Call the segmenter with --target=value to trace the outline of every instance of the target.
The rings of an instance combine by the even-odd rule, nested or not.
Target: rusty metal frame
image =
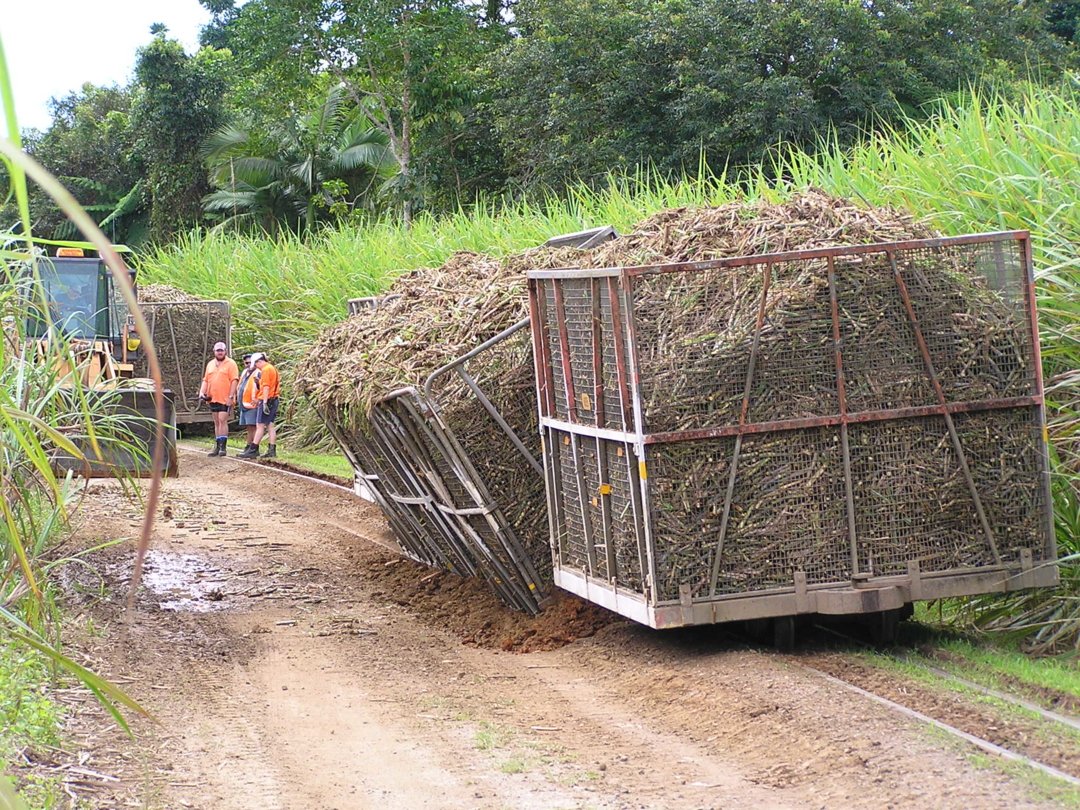
[[[634,442],[638,463],[637,479],[639,487],[644,533],[645,557],[642,570],[645,589],[652,603],[658,600],[658,589],[654,548],[651,491],[648,481],[648,457],[645,444],[641,439],[645,430],[642,390],[638,360],[637,316],[634,305],[635,278],[624,271],[620,276],[619,283],[627,330],[627,352],[630,360],[629,375],[631,386],[630,390],[635,432],[638,440]]]
[[[532,279],[577,279],[599,277],[632,277],[683,272],[733,268],[761,264],[766,255],[774,264],[842,256],[860,255],[898,251],[998,242],[1028,241],[1031,235],[1025,230],[1015,230],[947,237],[875,243],[853,246],[841,246],[751,255],[705,261],[601,268],[566,268],[530,270],[527,275]]]
[[[851,584],[808,585],[802,590],[792,588],[722,596],[712,599],[695,600],[689,605],[676,602],[655,603],[627,589],[612,588],[606,583],[565,568],[555,570],[555,583],[563,589],[641,623],[657,629],[806,614],[845,615],[893,610],[912,602],[1055,586],[1058,582],[1057,563],[1049,562],[1038,566],[1022,567],[992,567],[927,574],[877,578],[861,588]]]
[[[370,471],[365,462],[360,459],[335,423],[319,414],[327,429],[349,461],[357,478],[362,480],[371,498],[384,514],[399,545],[405,554],[415,560],[430,565],[443,565],[444,563],[428,552],[425,541],[427,533],[412,519],[412,515],[406,510],[399,509],[386,490],[386,484],[378,474]]]
[[[398,535],[405,553],[424,563],[449,569],[464,576],[482,576],[502,600],[515,607],[535,614],[545,586],[534,565],[452,429],[441,416],[435,384],[445,376],[456,375],[532,470],[544,476],[544,466],[509,424],[467,369],[470,360],[529,327],[531,319],[525,318],[431,373],[420,389],[410,386],[390,392],[376,402],[368,416],[368,429],[354,441],[370,452],[372,466],[386,465],[386,469],[370,470],[340,431],[330,431],[352,465],[356,475],[366,483]],[[383,305],[401,296],[394,294],[347,301],[350,315]],[[500,548],[490,547],[489,529]]]
[[[530,329],[532,337],[535,388],[540,417],[553,414],[555,409],[551,375],[550,349],[545,332],[545,294],[542,288],[543,282],[528,280],[529,295]],[[559,542],[564,533],[559,529],[566,524],[563,522],[560,472],[558,468],[558,453],[550,450],[554,440],[551,431],[540,425],[541,448],[544,457],[543,470],[544,475],[550,548],[552,553],[553,565],[557,566],[563,558]]]
[[[643,590],[640,594],[594,574],[591,563],[585,572],[564,564],[563,550],[555,547],[555,582],[562,587],[637,620],[658,627],[815,612],[861,612],[890,609],[911,601],[1051,585],[1057,582],[1056,555],[1049,487],[1049,466],[1030,235],[1025,230],[798,251],[691,263],[590,269],[537,270],[528,272],[541,434],[544,438],[545,466],[553,542],[566,533],[565,504],[559,484],[558,455],[553,446],[559,436],[573,443],[591,439],[598,443],[619,442],[638,456],[640,476],[631,475],[631,490],[640,500]],[[762,326],[759,314],[738,423],[715,428],[649,433],[644,421],[634,294],[636,279],[662,274],[765,265],[770,276],[775,263],[824,259],[828,278],[837,398],[837,413],[765,422],[748,422],[754,367]],[[807,585],[805,573],[796,571],[791,586],[745,593],[717,594],[717,581],[742,437],[816,427],[838,427],[842,453],[851,582]],[[957,569],[921,574],[916,560],[909,564],[907,577],[881,577],[860,569],[849,425],[930,416],[941,417],[945,422],[995,564],[972,569]],[[1022,284],[1032,350],[1034,383],[1031,395],[950,402],[945,396],[896,257],[896,252],[989,243],[1021,245],[1024,277]],[[647,453],[653,444],[735,437],[720,536],[711,562],[708,596],[692,598],[687,590],[676,600],[658,600]],[[935,392],[935,404],[850,412],[847,396],[835,259],[869,254],[887,257],[927,375]],[[1047,512],[1047,562],[1033,567],[1031,551],[1022,549],[1020,564],[1004,564],[952,419],[955,414],[1031,408],[1043,433],[1040,457],[1042,508]],[[616,344],[615,361],[623,418],[622,430],[608,424],[605,412],[594,425],[584,424],[577,413],[565,311],[559,281],[588,279],[594,299],[593,383],[601,385],[596,327],[598,290],[605,284],[610,292],[612,328]],[[565,416],[555,410],[553,360],[548,340],[557,331],[568,406]],[[546,305],[547,284],[553,288],[554,313]],[[760,308],[763,312],[768,293],[766,283]],[[612,392],[598,392],[598,405]],[[588,515],[582,502],[582,519],[587,528]],[[586,548],[593,549],[592,538],[586,537]],[[620,346],[624,328],[627,348]],[[582,463],[574,456],[579,477]]]
[[[523,442],[465,368],[468,361],[520,331],[530,326],[530,318],[524,318],[460,357],[442,366],[429,375],[422,386],[425,400],[432,408],[439,409],[437,399],[432,392],[432,386],[441,377],[452,371],[456,373],[468,387],[496,424],[538,474],[542,474],[543,470],[541,464]]]
[[[600,226],[562,235],[549,238],[544,244],[544,247],[556,248],[563,247],[572,247],[580,249],[592,248],[604,242],[617,238],[618,234],[612,226]]]
[[[800,430],[811,427],[837,427],[844,421],[839,414],[733,425],[718,428],[642,434],[638,439],[644,446],[656,444]],[[848,412],[846,420],[849,425],[917,417],[941,415],[943,411],[952,414],[1008,409],[1029,406],[1041,406],[1044,400],[1039,396],[1022,396],[1017,397],[955,402],[939,405],[916,406],[881,410]],[[599,429],[550,417],[545,417],[541,420],[544,425],[567,431],[614,440],[625,440],[626,433],[608,429]]]
[[[1025,272],[1024,298],[1031,335],[1035,394],[1042,406],[1045,394],[1042,373],[1041,347],[1039,334],[1032,244],[1029,235],[1019,238]],[[1042,449],[1040,461],[1043,480],[1043,496],[1047,505],[1047,559],[1057,559],[1056,529],[1052,505],[1051,475],[1048,431],[1045,407],[1037,408],[1037,423],[1041,433]]]
[[[763,329],[774,264],[766,262],[762,272],[762,292],[755,324],[755,331],[748,362],[748,366],[738,420],[738,424],[742,426],[746,424],[749,411],[750,398],[761,335]],[[715,595],[730,515],[730,511],[735,488],[743,434],[736,436],[730,464],[719,537],[710,568],[709,592],[711,597]]]
[[[997,563],[1001,565],[1001,558],[993,532],[986,515],[978,489],[971,474],[964,451],[951,414],[947,409],[948,402],[939,379],[908,290],[897,262],[895,252],[888,250],[887,255],[905,310],[909,324],[913,330],[926,373],[930,381],[939,404],[938,414],[943,417],[966,484],[970,494],[993,557]]]
[[[475,469],[448,429],[439,422],[415,389],[407,389],[382,400],[387,402],[395,398],[411,418],[406,423],[407,429],[416,434],[409,458],[420,460],[428,458],[419,436],[426,438],[429,446],[441,455],[453,474],[458,478],[475,505],[471,507],[458,505],[433,460],[428,461],[426,478],[437,497],[436,508],[455,518],[465,540],[464,551],[476,562],[476,566],[507,601],[529,610],[535,601],[528,593],[536,590],[537,575],[527,555],[517,542],[507,521],[498,517],[498,505],[486,490]],[[512,571],[490,548],[469,521],[468,517],[482,517],[502,543],[517,571]]]
[[[620,410],[623,432],[628,431],[633,418],[632,383],[626,361],[628,336],[624,336],[623,331],[625,323],[622,314],[625,302],[621,301],[623,288],[613,277],[606,280],[611,311],[612,334],[615,353],[616,375],[620,398]],[[634,518],[639,571],[641,571],[643,584],[648,587],[650,573],[649,552],[645,534],[645,526],[648,522],[641,495],[640,466],[635,465],[624,433],[621,439],[626,450],[627,479],[630,483],[630,497]],[[598,441],[602,437],[597,433]]]
[[[615,581],[616,560],[614,550],[611,505],[611,486],[607,455],[602,439],[594,438],[599,489],[596,496],[603,531],[605,559],[605,573],[609,581]],[[592,346],[593,406],[596,426],[601,428],[606,427],[606,417],[603,374],[603,323],[599,280],[593,279],[590,283],[592,302]]]

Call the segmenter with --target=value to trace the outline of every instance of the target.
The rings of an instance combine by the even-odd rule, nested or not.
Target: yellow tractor
[[[84,390],[93,411],[107,418],[114,428],[101,433],[120,438],[101,442],[83,436],[76,443],[85,459],[58,453],[54,460],[59,469],[90,477],[121,475],[148,477],[155,471],[151,469],[152,445],[157,421],[152,381],[133,377],[141,352],[141,340],[135,332],[132,319],[107,266],[100,258],[87,256],[87,248],[60,247],[53,256],[37,257],[37,277],[41,284],[31,286],[27,328],[27,359],[53,363],[62,386]],[[172,393],[166,389],[164,429],[165,444],[161,474],[177,475],[176,419]],[[66,353],[55,352],[54,341],[64,341]],[[133,286],[136,273],[129,269]]]

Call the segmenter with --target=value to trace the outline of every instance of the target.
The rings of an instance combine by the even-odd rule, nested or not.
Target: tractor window
[[[39,263],[39,272],[43,287],[44,299],[48,306],[51,323],[68,337],[87,339],[109,337],[108,299],[102,264],[98,259],[54,258]],[[37,337],[43,336],[47,328],[46,320],[38,308],[34,306],[28,326],[28,334]]]

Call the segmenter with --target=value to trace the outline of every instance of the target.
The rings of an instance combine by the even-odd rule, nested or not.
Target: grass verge
[[[0,773],[11,772],[17,777],[21,794],[33,809],[42,810],[56,806],[59,798],[56,780],[19,772],[17,763],[35,760],[34,753],[59,746],[62,709],[48,695],[51,674],[47,664],[41,655],[0,636]]]
[[[1015,686],[1028,687],[1026,697],[1042,703],[1040,690],[1048,690],[1080,700],[1080,658],[1073,652],[1056,656],[1031,657],[1022,650],[1019,642],[996,636],[981,640],[954,632],[947,623],[947,618],[938,619],[937,612],[921,604],[916,611],[917,622],[911,624],[915,641],[919,646],[918,656],[928,663],[988,687],[1006,691],[1015,690]]]
[[[353,470],[347,459],[342,454],[335,452],[322,452],[290,446],[288,442],[281,440],[278,446],[278,461],[303,470],[344,479],[351,482],[353,475]],[[192,447],[209,451],[214,445],[214,439],[210,437],[190,437],[184,439],[182,444]],[[246,440],[244,434],[238,432],[230,436],[229,449],[230,455],[235,455],[244,447]],[[265,452],[266,447],[265,439],[261,449]]]
[[[964,684],[939,675],[923,667],[918,659],[908,660],[873,651],[864,651],[852,654],[859,660],[878,669],[907,679],[937,692],[947,692],[961,696],[970,703],[985,707],[1004,719],[1021,720],[1038,725],[1046,730],[1046,739],[1069,745],[1080,745],[1080,733],[1066,726],[1047,721],[1038,714],[1024,707],[975,690]]]
[[[952,639],[939,642],[939,649],[952,656],[951,660],[938,663],[942,668],[994,688],[1002,684],[1002,675],[1033,687],[1053,690],[1080,698],[1080,674],[1075,657],[1034,659],[1019,650],[981,645],[969,641]]]

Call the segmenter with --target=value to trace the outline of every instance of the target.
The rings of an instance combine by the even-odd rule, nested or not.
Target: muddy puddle
[[[196,555],[150,550],[146,558],[143,579],[143,586],[157,599],[161,610],[183,612],[208,612],[226,609],[229,605],[225,589],[230,577],[228,573]]]

